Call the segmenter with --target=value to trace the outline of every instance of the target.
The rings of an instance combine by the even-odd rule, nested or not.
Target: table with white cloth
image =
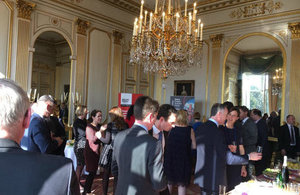
[[[70,158],[73,162],[74,168],[74,170],[76,170],[77,164],[76,156],[74,150],[74,146],[72,145],[66,145],[64,152],[66,158]]]

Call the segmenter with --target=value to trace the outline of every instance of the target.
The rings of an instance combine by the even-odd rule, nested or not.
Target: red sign
[[[118,105],[122,110],[122,112],[124,116],[124,118],[126,118],[127,112],[129,109],[132,104],[133,106],[135,102],[138,97],[143,96],[143,94],[139,94],[123,93],[119,93],[118,98]]]

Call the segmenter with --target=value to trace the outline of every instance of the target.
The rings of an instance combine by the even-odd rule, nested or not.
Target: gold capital
[[[292,34],[292,39],[299,39],[300,37],[300,22],[296,22],[298,23],[290,23],[289,22],[288,27]]]
[[[18,13],[18,17],[29,20],[31,19],[31,14],[36,5],[32,3],[27,2],[23,0],[17,0],[17,4],[15,5],[17,5]]]
[[[210,39],[212,43],[212,47],[215,48],[220,48],[221,47],[221,43],[223,38],[223,34],[218,34],[216,35],[210,35]]]
[[[86,35],[86,32],[87,30],[90,26],[90,22],[82,20],[78,18],[76,22],[77,26],[77,33],[79,34]]]
[[[114,44],[116,44],[120,45],[121,43],[121,41],[123,37],[123,33],[117,31],[113,31],[114,40]]]

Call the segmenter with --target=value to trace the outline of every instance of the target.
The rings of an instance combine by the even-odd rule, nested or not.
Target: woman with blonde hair
[[[186,195],[186,188],[189,184],[192,173],[192,157],[191,150],[196,148],[196,144],[194,132],[192,128],[188,124],[188,115],[187,111],[183,110],[179,110],[177,113],[177,117],[175,127],[171,130],[169,135],[165,153],[164,166],[168,182],[168,188],[171,195],[173,186],[174,185],[178,185],[178,195]]]
[[[86,142],[86,129],[87,123],[86,118],[88,111],[86,106],[80,105],[81,106],[77,106],[75,113],[77,118],[75,120],[73,124],[73,132],[75,140],[74,145],[74,152],[76,156],[77,164],[76,170],[76,174],[79,184],[80,182],[80,177],[85,164],[84,154],[84,150]]]
[[[111,108],[109,112],[109,116],[111,121],[112,122],[108,123],[107,128],[105,132],[105,138],[100,138],[100,139],[104,144],[101,154],[100,159],[100,166],[103,167],[104,172],[103,173],[102,187],[103,191],[103,195],[107,195],[108,189],[109,180],[109,176],[111,172],[111,166],[112,158],[113,146],[114,140],[118,132],[122,130],[127,129],[128,127],[124,119],[124,117],[121,108],[120,108],[116,106]],[[116,186],[117,182],[117,175],[114,175],[114,186],[113,190],[115,191]]]

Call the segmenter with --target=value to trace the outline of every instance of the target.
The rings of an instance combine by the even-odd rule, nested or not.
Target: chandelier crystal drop
[[[200,19],[197,20],[196,2],[193,6],[193,12],[188,13],[187,8],[188,0],[185,0],[185,9],[184,13],[181,12],[179,0],[172,4],[172,0],[156,0],[155,9],[154,13],[146,11],[143,12],[144,1],[142,0],[141,3],[140,14],[139,18],[136,18],[134,23],[131,49],[130,54],[130,63],[135,63],[143,66],[145,72],[160,73],[163,79],[167,78],[168,76],[181,75],[185,73],[190,66],[201,66],[202,58],[202,49],[203,43],[202,39],[203,31],[203,24]]]
[[[279,69],[277,69],[276,68],[275,73],[273,77],[272,91],[272,95],[281,95],[282,88],[283,76],[283,71],[280,67]]]

